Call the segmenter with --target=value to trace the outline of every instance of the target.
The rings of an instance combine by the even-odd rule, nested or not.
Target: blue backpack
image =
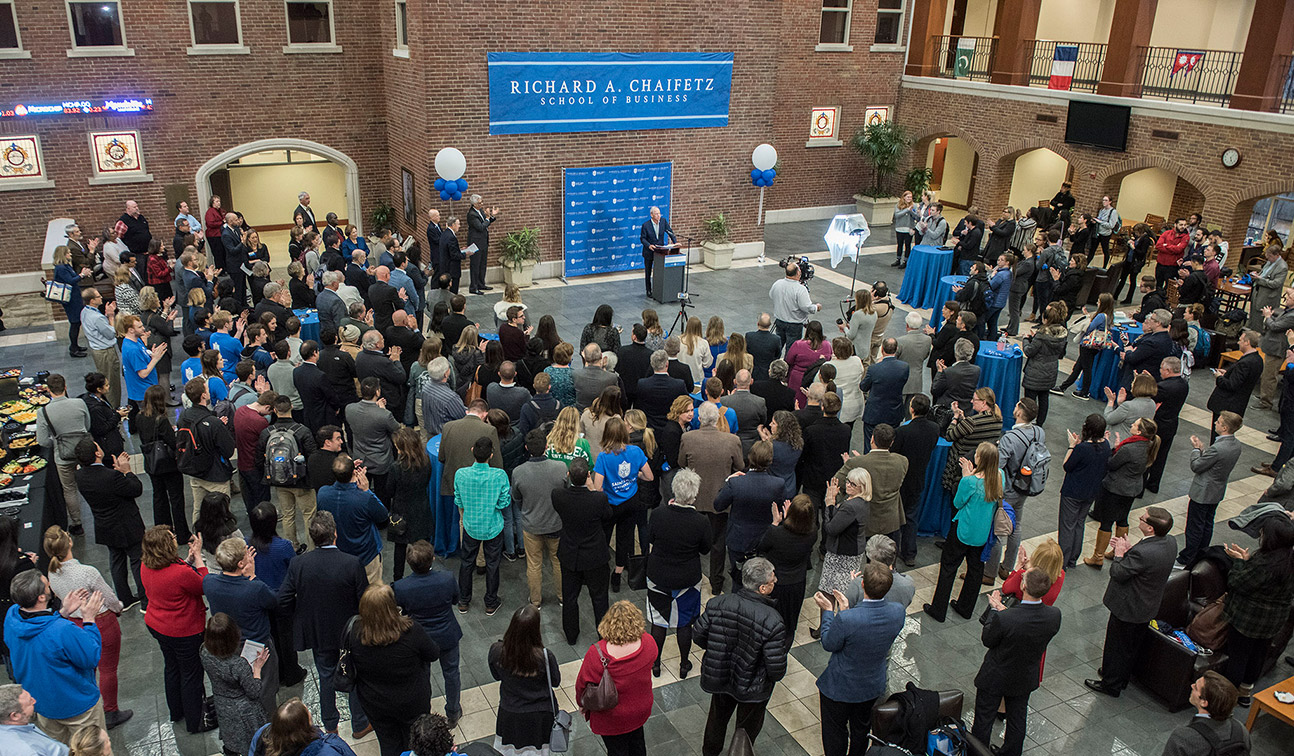
[[[1188,328],[1196,333],[1197,337],[1196,345],[1193,351],[1196,357],[1196,363],[1206,359],[1211,352],[1211,336],[1210,332],[1199,325],[1193,323],[1188,325]]]

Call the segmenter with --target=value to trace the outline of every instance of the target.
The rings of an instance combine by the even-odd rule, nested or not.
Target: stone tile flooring
[[[1189,721],[1190,712],[1171,713],[1135,683],[1119,700],[1093,694],[1081,684],[1099,664],[1107,613],[1100,603],[1109,573],[1080,566],[1068,576],[1057,604],[1065,614],[1061,631],[1051,644],[1041,688],[1031,697],[1026,754],[1159,755],[1171,729]],[[698,295],[693,313],[705,320],[712,314],[723,315],[728,330],[750,330],[757,315],[768,308],[767,289],[781,274],[774,262],[789,253],[808,254],[818,268],[810,291],[824,304],[823,321],[829,328],[848,292],[852,262],[831,270],[822,249],[826,221],[769,226],[766,231],[768,264],[741,259],[725,272],[694,266],[691,290]],[[953,616],[941,625],[919,613],[920,604],[931,596],[939,554],[930,538],[922,539],[916,568],[909,571],[919,587],[913,608],[890,656],[889,687],[893,692],[911,681],[928,688],[964,690],[973,701],[973,678],[983,657],[978,623]],[[120,666],[122,706],[136,710],[135,718],[112,733],[115,753],[136,756],[204,756],[221,752],[217,732],[194,736],[175,732],[165,716],[161,656],[134,610],[121,619],[126,642]],[[796,630],[787,677],[776,685],[756,751],[762,755],[822,755],[815,681],[830,656],[807,633],[818,619],[810,601]],[[655,306],[666,324],[678,313],[676,306],[660,306],[642,298],[638,272],[587,279],[541,281],[523,295],[533,314],[553,313],[560,333],[572,342],[602,301],[617,307],[616,323],[631,325],[643,307]],[[655,706],[646,735],[652,753],[698,754],[708,706],[695,669],[686,681],[676,679],[678,648],[671,636],[665,647],[662,677],[654,681]],[[510,615],[507,610],[488,618],[479,608],[460,618],[466,634],[462,645],[463,715],[457,734],[459,742],[492,738],[499,692],[484,660],[490,643],[502,637]],[[1177,518],[1176,534],[1183,531],[1189,475],[1185,438],[1206,433],[1210,415],[1203,407],[1213,383],[1209,373],[1196,374],[1191,380],[1191,395],[1160,492],[1137,503],[1165,505]],[[1250,409],[1239,437],[1245,448],[1218,516],[1221,521],[1253,501],[1270,479],[1251,475],[1247,468],[1273,456],[1276,447],[1263,436],[1278,420],[1273,412]],[[46,326],[0,333],[0,363],[61,372],[73,378],[92,368],[89,362],[68,359],[65,347],[51,348],[52,331]],[[583,636],[574,648],[563,641],[551,578],[545,578],[544,634],[562,665],[561,706],[573,711],[573,681],[584,650],[593,638],[591,609],[582,601]],[[879,228],[860,258],[858,281],[886,280],[897,292],[903,272],[891,267],[893,234]],[[1063,454],[1066,428],[1078,428],[1086,414],[1100,410],[1100,404],[1059,396],[1052,401],[1048,443],[1057,460]],[[1026,548],[1054,535],[1060,474],[1050,479],[1047,492],[1031,502],[1023,526]],[[1255,724],[1253,754],[1288,754],[1289,728],[1266,715]],[[524,563],[504,563],[501,593],[506,610],[526,601]],[[601,742],[578,720],[570,753],[580,756],[605,752]],[[301,658],[311,677],[280,695],[299,695],[317,712],[317,686],[308,655]],[[492,323],[491,306],[501,292],[498,286],[492,296],[469,297],[469,315],[487,326]],[[107,552],[86,538],[77,543],[78,556],[107,573]],[[1213,540],[1252,546],[1249,538],[1220,524]],[[1294,674],[1282,661],[1261,680],[1264,687]],[[376,739],[371,735],[353,745],[360,756],[378,756]],[[432,671],[433,709],[443,708],[440,672]],[[643,593],[627,590],[612,596],[644,604]],[[147,489],[140,499],[147,520],[151,493]],[[892,331],[902,332],[902,317],[894,318]]]

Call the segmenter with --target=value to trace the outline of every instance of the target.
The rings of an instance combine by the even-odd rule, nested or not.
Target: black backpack
[[[801,388],[808,389],[815,381],[822,366],[831,359],[827,357],[820,357],[806,369],[801,380]]]
[[[1194,719],[1189,726],[1209,744],[1211,756],[1245,756],[1249,755],[1249,749],[1245,744],[1243,738],[1236,738],[1234,723],[1232,729],[1232,738],[1224,742],[1218,735],[1207,723]]]
[[[210,472],[215,463],[215,452],[203,445],[197,438],[199,429],[219,420],[211,416],[201,418],[194,426],[182,425],[176,429],[176,466],[181,473],[200,478]]]

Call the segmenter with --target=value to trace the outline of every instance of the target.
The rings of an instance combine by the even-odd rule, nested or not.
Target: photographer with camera
[[[774,324],[773,329],[781,340],[784,355],[790,345],[802,337],[805,324],[811,315],[821,311],[823,305],[812,302],[806,285],[802,283],[802,270],[798,261],[791,259],[785,264],[785,277],[775,282],[770,289],[769,295],[773,303]]]

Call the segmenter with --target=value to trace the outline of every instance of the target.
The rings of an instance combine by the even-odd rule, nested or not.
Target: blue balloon
[[[462,199],[462,193],[458,191],[454,191],[451,196],[454,201],[458,201]]]
[[[461,177],[456,180],[456,184],[458,192],[461,193],[466,192],[468,188],[468,183],[465,177]]]
[[[442,188],[439,192],[440,200],[448,200],[451,198],[451,194],[447,191]]]
[[[772,169],[762,171],[762,177],[768,182],[772,182],[776,175],[776,171]]]
[[[437,177],[434,182],[434,187],[437,191],[441,191],[445,189],[445,179]]]
[[[764,180],[762,177],[763,176],[753,179],[753,185],[759,187],[765,186]]]
[[[750,174],[752,181],[758,179],[763,173],[758,169],[752,169]]]

